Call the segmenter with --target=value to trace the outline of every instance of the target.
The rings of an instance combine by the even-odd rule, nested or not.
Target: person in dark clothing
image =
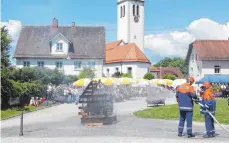
[[[190,77],[189,79],[188,77],[188,83],[183,84],[177,87],[176,92],[177,90],[176,95],[177,101],[179,105],[180,115],[179,125],[178,130],[178,136],[181,137],[182,135],[185,122],[186,119],[187,125],[187,130],[188,138],[192,137],[196,137],[192,134],[192,125],[193,107],[193,99],[199,100],[198,99],[198,98],[194,89],[192,85],[195,81],[194,82],[194,78]]]
[[[206,134],[202,137],[207,138],[215,137],[215,131],[214,120],[208,112],[209,112],[213,115],[215,115],[216,107],[216,102],[214,97],[212,93],[212,89],[210,83],[208,82],[204,82],[204,84],[203,84],[205,88],[201,103],[203,106],[202,108],[201,106],[200,113],[203,114],[205,116],[205,120]]]

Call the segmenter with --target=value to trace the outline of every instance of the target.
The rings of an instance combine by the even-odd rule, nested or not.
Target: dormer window
[[[56,51],[63,51],[63,43],[60,43],[60,42],[56,44]]]

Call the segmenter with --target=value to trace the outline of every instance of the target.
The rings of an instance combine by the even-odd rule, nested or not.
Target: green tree
[[[165,57],[165,58],[161,60],[154,65],[156,67],[161,67],[159,66],[164,67],[168,67],[169,65],[169,64],[174,60],[168,57]]]
[[[144,75],[144,79],[146,79],[150,80],[155,78],[153,74],[151,73],[147,73]]]
[[[171,67],[178,67],[181,71],[183,75],[186,75],[188,73],[188,69],[186,65],[185,66],[185,62],[184,59],[180,58],[174,58],[170,64],[168,65]]]
[[[11,47],[10,44],[12,40],[11,39],[8,33],[8,31],[4,25],[1,29],[1,68],[3,68],[2,66],[8,67],[10,65],[9,56],[10,58],[9,52]]]
[[[9,37],[8,31],[5,26],[1,28],[1,107],[3,108],[7,108],[9,104],[8,103],[9,100],[12,93],[13,86],[10,80],[9,81],[10,74],[10,70],[8,66],[10,65],[9,57],[9,53],[11,46],[10,47],[11,40],[10,35]]]
[[[185,63],[184,59],[178,57],[172,58],[167,57],[163,59],[158,62],[153,66],[157,67],[161,67],[159,66],[164,67],[175,67],[179,68],[183,75],[186,75],[188,73],[188,69],[186,65],[183,63]]]
[[[75,75],[67,75],[69,76],[65,76],[64,80],[64,84],[66,84],[74,82],[78,80],[78,77]]]
[[[174,80],[176,79],[176,76],[172,74],[165,74],[163,78],[163,79],[167,79]]]
[[[91,79],[95,77],[95,74],[93,70],[89,68],[85,68],[79,73],[78,77],[79,79],[86,78],[90,78]]]

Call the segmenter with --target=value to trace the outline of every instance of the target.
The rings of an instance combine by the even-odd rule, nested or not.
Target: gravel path
[[[72,104],[65,104],[49,108],[35,112],[24,115],[24,137],[18,137],[19,131],[19,117],[3,121],[1,121],[1,132],[2,130],[1,139],[3,142],[12,143],[20,142],[27,143],[35,142],[59,143],[66,142],[70,143],[77,142],[85,142],[83,143],[92,142],[107,142],[148,142],[177,143],[185,141],[186,142],[190,142],[194,140],[197,142],[205,143],[206,142],[210,143],[215,141],[225,143],[229,141],[229,135],[222,130],[218,127],[216,129],[219,134],[217,138],[211,139],[206,140],[201,137],[203,133],[204,129],[203,123],[194,123],[193,128],[194,131],[197,136],[195,139],[187,139],[186,137],[180,138],[177,137],[177,121],[164,120],[144,119],[138,118],[132,115],[133,112],[142,109],[146,108],[145,99],[137,99],[129,101],[114,104],[115,105],[118,121],[116,124],[106,126],[96,127],[85,127],[80,124],[80,116],[78,116],[78,110],[76,105]],[[171,104],[176,102],[169,100],[166,104]],[[229,129],[229,126],[226,127]]]

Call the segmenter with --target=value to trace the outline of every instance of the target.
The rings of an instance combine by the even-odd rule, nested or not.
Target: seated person
[[[35,105],[34,97],[31,97],[30,102],[29,106],[30,105],[32,106]]]

